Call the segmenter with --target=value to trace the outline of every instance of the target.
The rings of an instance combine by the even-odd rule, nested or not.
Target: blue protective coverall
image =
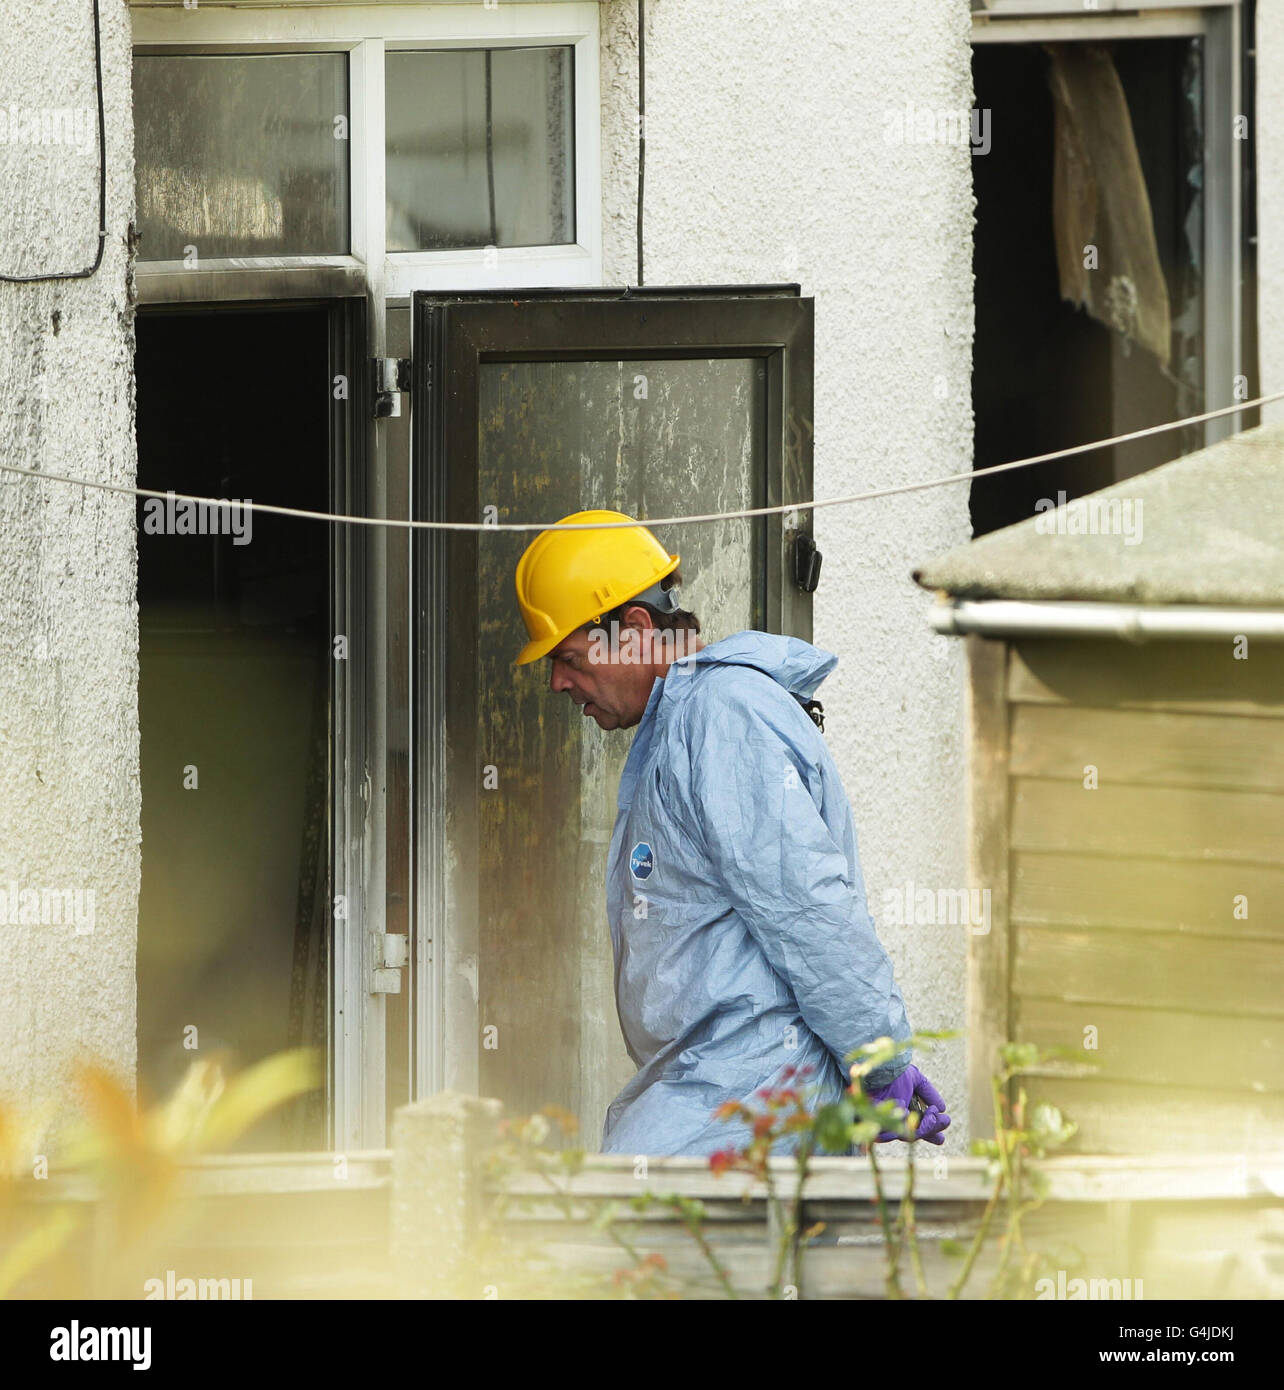
[[[901,994],[867,908],[854,823],[840,777],[820,732],[794,696],[811,696],[838,661],[834,655],[796,638],[745,630],[672,664],[666,679],[656,679],[622,774],[607,871],[608,914],[614,949],[616,1000],[625,1043],[639,1070],[608,1108],[601,1145],[604,1152],[705,1155],[745,1140],[746,1129],[712,1117],[717,1105],[781,1083],[784,1069],[809,1067],[815,1105],[835,1100],[850,1081],[845,1055],[878,1037],[907,1038],[910,1031]],[[890,1083],[912,1060],[908,1049],[870,1075],[871,1089]]]

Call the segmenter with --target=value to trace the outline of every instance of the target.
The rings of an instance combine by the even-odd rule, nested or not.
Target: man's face
[[[657,672],[651,663],[592,659],[608,650],[606,643],[590,639],[588,630],[580,629],[566,637],[546,658],[550,664],[550,687],[555,694],[565,692],[582,711],[582,717],[592,717],[602,729],[628,728],[638,724],[645,710]],[[623,626],[651,627],[650,616],[642,607],[625,610]]]

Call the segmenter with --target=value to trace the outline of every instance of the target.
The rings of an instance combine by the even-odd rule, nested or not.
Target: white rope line
[[[920,482],[897,485],[839,497],[706,514],[562,525],[552,522],[459,522],[366,517],[307,510],[280,505],[223,499],[101,482],[0,463],[0,472],[137,497],[192,503],[211,508],[217,507],[351,525],[380,526],[399,529],[471,532],[618,529],[640,524],[651,527],[697,524],[806,511],[912,493],[1085,453],[1234,414],[1284,399],[1283,390],[1238,404],[1100,440],[983,468],[970,470]]]

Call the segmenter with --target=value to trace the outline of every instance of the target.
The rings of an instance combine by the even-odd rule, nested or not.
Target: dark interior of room
[[[1202,174],[1201,41],[1194,39],[1124,40],[1111,47],[1125,95],[1150,202],[1172,317],[1172,357],[1166,370],[1146,349],[1113,338],[1111,330],[1060,296],[1053,223],[1054,109],[1048,82],[1049,57],[1041,44],[995,43],[974,45],[975,106],[990,111],[991,149],[972,158],[976,210],[974,257],[976,317],[973,380],[976,469],[1174,420],[1203,409],[1200,179]],[[972,529],[977,536],[1032,516],[1038,498],[1078,497],[1201,447],[1201,428],[1189,428],[974,481],[971,492]]]
[[[232,1071],[294,1044],[324,1045],[327,1029],[329,706],[329,528],[321,523],[253,514],[248,532],[199,535],[153,533],[139,501],[139,559],[142,866],[137,976],[140,1090],[152,1099],[170,1093],[193,1060],[216,1060]],[[330,496],[328,319],[322,309],[142,312],[137,321],[137,437],[140,487],[325,510]],[[324,1147],[323,1105],[313,1097],[256,1125],[242,1148]]]

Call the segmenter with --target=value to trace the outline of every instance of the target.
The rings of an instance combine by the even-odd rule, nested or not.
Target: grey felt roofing
[[[1127,534],[1070,534],[1074,508],[1079,522],[1091,525],[1081,498],[1045,514],[1042,534],[1036,516],[953,549],[912,572],[923,587],[963,598],[1261,606],[1284,606],[1284,423],[1255,428],[1089,495],[1094,503],[1118,503],[1116,525],[1131,526],[1136,543],[1127,543]],[[1110,514],[1100,510],[1096,524],[1105,525]]]

